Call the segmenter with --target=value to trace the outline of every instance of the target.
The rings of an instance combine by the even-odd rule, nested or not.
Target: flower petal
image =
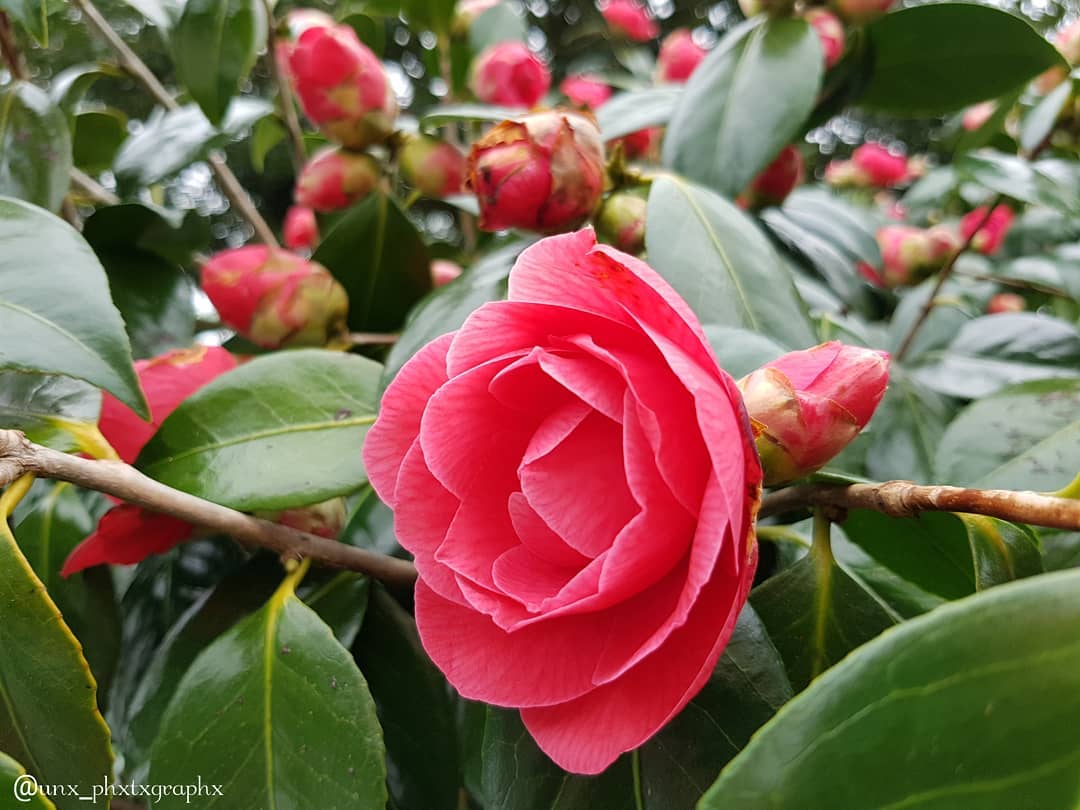
[[[62,568],[61,575],[67,577],[87,568],[102,564],[130,565],[140,562],[150,555],[165,552],[191,537],[195,530],[191,524],[173,517],[150,511],[131,504],[122,504],[111,509],[103,515],[95,531],[71,551]]]

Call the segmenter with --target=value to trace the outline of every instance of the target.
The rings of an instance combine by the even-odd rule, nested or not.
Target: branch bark
[[[411,562],[331,540],[260,519],[171,488],[144,475],[133,467],[118,461],[92,460],[66,454],[31,443],[20,431],[0,430],[0,486],[5,486],[25,474],[66,482],[107,494],[139,506],[176,517],[198,526],[228,535],[242,542],[271,550],[284,558],[307,558],[324,565],[361,572],[392,585],[409,586],[416,580],[416,568]]]
[[[1015,522],[1075,531],[1080,530],[1080,501],[1025,491],[970,489],[950,486],[920,485],[905,481],[890,481],[885,483],[848,485],[814,484],[786,488],[765,496],[758,516],[766,517],[812,506],[826,506],[847,509],[868,509],[896,517],[913,517],[928,511],[944,511],[977,514]]]
[[[307,161],[307,153],[298,115],[289,84],[283,73],[277,57],[277,26],[274,14],[274,4],[269,0],[262,0],[267,18],[267,39],[268,51],[267,58],[272,81],[277,89],[283,119],[288,135],[294,169],[298,176]]]

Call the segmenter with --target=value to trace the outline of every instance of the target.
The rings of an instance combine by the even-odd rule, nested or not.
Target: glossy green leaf
[[[20,24],[25,31],[43,46],[48,45],[48,7],[47,0],[0,0],[0,11],[7,13]]]
[[[122,75],[118,67],[100,63],[84,63],[71,66],[59,72],[50,82],[48,92],[53,103],[68,117],[69,126],[85,94],[101,77]]]
[[[196,254],[208,248],[212,239],[209,224],[194,211],[182,217],[175,212],[141,203],[122,203],[117,205],[99,207],[86,219],[83,229],[83,236],[99,255],[152,253],[176,265],[187,265],[196,261]]]
[[[645,128],[663,126],[669,122],[683,94],[682,86],[662,85],[619,93],[603,104],[595,113],[604,139],[608,141],[625,136]]]
[[[31,441],[69,453],[84,446],[80,438],[96,424],[101,406],[101,392],[87,383],[67,377],[12,371],[0,372],[0,428],[23,431]]]
[[[172,53],[178,77],[212,124],[217,125],[221,122],[240,84],[248,76],[265,36],[266,22],[261,0],[186,0],[178,21],[170,35]]]
[[[375,419],[377,388],[382,366],[364,357],[313,349],[274,353],[259,357],[218,378],[187,399],[165,420],[137,459],[137,466],[147,474],[168,485],[240,510],[274,510],[320,502],[356,490],[366,481],[361,456],[364,437]]]
[[[834,810],[839,807],[960,808],[967,810],[1013,810],[1020,807],[1073,808],[1080,794],[1077,778],[1080,759],[1075,730],[1080,718],[1080,604],[1075,597],[1080,584],[1080,571],[1070,571],[1006,585],[941,608],[885,634],[854,653],[786,705],[725,770],[700,804],[699,809]]]
[[[55,806],[41,791],[31,792],[35,783],[30,782],[25,768],[6,754],[0,753],[0,796],[6,797],[14,797],[21,807],[31,810],[55,810]]]
[[[933,309],[918,330],[904,357],[905,362],[910,365],[924,354],[932,350],[946,348],[963,326],[983,313],[983,303],[977,300],[976,290],[970,281],[953,276],[938,292]],[[936,285],[937,278],[930,278],[916,286],[905,290],[889,324],[884,348],[896,353],[921,313]],[[958,272],[987,270],[981,259],[962,254],[956,265]]]
[[[479,53],[489,46],[508,41],[526,41],[528,33],[528,20],[513,4],[500,2],[484,11],[470,23],[468,33],[469,43],[474,53]]]
[[[357,501],[340,536],[342,542],[387,554],[400,554],[401,550],[394,532],[392,511],[378,497],[369,483],[360,490]]]
[[[432,130],[449,124],[463,122],[473,122],[496,123],[506,120],[516,120],[526,115],[520,109],[501,107],[476,103],[457,103],[437,106],[427,111],[420,121],[422,128]]]
[[[1062,532],[1047,530],[1042,533],[1041,538],[1043,550],[1043,564],[1047,571],[1065,570],[1071,568],[1080,568],[1080,532]]]
[[[733,199],[798,134],[812,110],[823,76],[823,57],[818,37],[807,23],[799,18],[773,19],[759,25],[756,21],[730,30],[693,73],[672,116],[663,147],[664,163],[685,176]]]
[[[295,597],[288,580],[261,610],[231,628],[200,654],[183,678],[163,718],[160,735],[153,745],[149,781],[153,784],[186,784],[198,773],[205,783],[222,785],[222,805],[237,810],[309,810],[314,796],[321,810],[382,810],[386,804],[384,745],[368,686],[352,659],[318,615]],[[159,810],[188,807],[182,795],[154,802]]]
[[[455,6],[454,0],[401,0],[401,7],[409,21],[418,29],[426,29],[444,36],[449,34]]]
[[[1072,81],[1065,81],[1060,84],[1038,102],[1024,117],[1020,126],[1020,146],[1027,153],[1032,153],[1052,132],[1062,111],[1073,92]]]
[[[1070,483],[1080,470],[1080,380],[1045,380],[1012,387],[970,405],[951,423],[940,443],[936,463],[938,479],[956,485],[1054,492]]]
[[[153,24],[163,31],[168,31],[180,17],[184,4],[184,0],[122,0],[128,5],[137,10]]]
[[[869,431],[870,442],[866,457],[867,473],[876,480],[909,480],[919,483],[931,483],[935,481],[935,457],[947,425],[954,414],[955,408],[948,399],[924,387],[910,377],[905,368],[894,364],[890,370],[889,387],[873,418]]]
[[[396,200],[382,193],[374,193],[346,213],[322,239],[312,258],[329,269],[345,288],[349,296],[348,326],[355,331],[392,332],[400,329],[411,307],[431,289],[430,258],[423,239]]]
[[[964,156],[955,163],[957,174],[961,179],[970,181],[1010,198],[1037,205],[1044,205],[1075,214],[1080,212],[1080,201],[1076,192],[1078,180],[1074,172],[1064,183],[1053,173],[1046,170],[1049,164],[1042,162],[1031,163],[1023,158],[988,149],[978,151]]]
[[[716,193],[673,177],[662,177],[653,182],[648,205],[646,241],[650,264],[676,289],[706,326],[737,327],[759,332],[791,349],[807,347],[817,342],[788,270],[768,241],[746,215]]]
[[[945,603],[947,599],[928,592],[894,572],[869,555],[859,546],[849,540],[842,531],[834,529],[832,543],[834,555],[842,567],[850,573],[903,618],[910,618],[927,612]]]
[[[69,186],[69,175],[72,165],[72,143],[64,114],[53,103],[45,92],[26,81],[15,81],[0,89],[0,195],[12,196],[54,211],[58,210]]]
[[[109,170],[121,146],[128,136],[126,116],[114,110],[95,110],[77,114],[74,118],[73,141],[73,163],[79,168],[88,174],[96,174]]]
[[[870,77],[860,101],[864,106],[898,115],[919,116],[948,113],[986,99],[995,98],[1020,87],[1042,71],[1062,62],[1057,50],[1022,18],[998,9],[971,3],[943,3],[903,9],[883,16],[867,27],[873,62]]]
[[[132,365],[130,349],[120,316],[110,299],[105,273],[88,245],[73,227],[43,210],[19,201],[0,198],[0,310],[5,326],[0,332],[0,367],[71,375],[105,389],[140,414],[147,411]]]
[[[366,618],[372,581],[360,573],[349,571],[341,571],[316,579],[312,576],[297,593],[307,606],[312,608],[331,629],[339,643],[346,648],[351,647]]]
[[[734,377],[739,378],[786,353],[786,349],[782,346],[764,335],[746,329],[708,325],[703,328],[721,367]]]
[[[109,732],[96,705],[96,685],[78,644],[43,585],[20,550],[8,526],[8,518],[20,495],[21,483],[15,483],[0,498],[0,648],[6,652],[0,658],[0,749],[20,761],[42,784],[91,786],[100,783],[103,776],[112,773],[112,754],[109,743]],[[106,798],[81,802],[78,796],[55,797],[58,810],[72,810],[79,807],[107,808]]]
[[[414,621],[382,587],[375,587],[372,593],[361,631],[352,648],[356,660],[370,687],[384,732],[389,768],[389,792],[396,810],[457,810],[462,780],[456,743],[455,714],[446,682],[423,651]]]
[[[798,691],[858,646],[874,638],[899,620],[899,616],[865,586],[837,564],[827,549],[815,545],[808,554],[790,567],[753,589],[750,600],[782,658],[793,687]]]

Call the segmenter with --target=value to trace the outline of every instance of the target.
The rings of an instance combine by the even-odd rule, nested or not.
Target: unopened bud
[[[369,155],[329,146],[318,151],[303,168],[293,192],[296,204],[324,212],[328,212],[347,207],[364,198],[375,188],[382,176],[378,162]]]
[[[470,80],[470,87],[478,100],[486,103],[528,109],[539,103],[550,89],[551,75],[547,66],[524,43],[517,41],[508,41],[488,47],[477,56],[473,64]]]
[[[585,74],[566,77],[559,86],[559,91],[575,106],[595,110],[612,97],[612,90],[610,86],[597,77]]]
[[[657,81],[662,82],[679,83],[686,82],[708,52],[694,41],[692,34],[688,29],[682,28],[672,32],[662,42],[657,59],[656,74]]]
[[[613,35],[639,42],[646,42],[659,36],[659,27],[653,19],[647,7],[636,0],[605,0],[600,9],[603,17]]]
[[[1000,248],[1013,222],[1014,214],[1011,208],[1003,204],[995,207],[987,217],[987,206],[980,206],[963,217],[960,223],[960,235],[963,240],[971,239],[971,245],[974,250],[987,256],[995,254]]]
[[[779,154],[751,183],[739,198],[739,203],[744,207],[755,209],[780,205],[797,185],[802,181],[804,170],[804,162],[800,152],[793,144],[783,148]]]
[[[318,226],[314,210],[308,207],[294,205],[287,210],[283,225],[283,239],[285,246],[292,250],[310,250],[319,239]]]
[[[830,0],[829,6],[847,22],[863,24],[875,19],[888,11],[893,4],[894,0]]]
[[[604,202],[597,218],[597,230],[602,239],[624,252],[636,255],[643,251],[645,246],[645,236],[647,201],[644,197],[628,192],[615,192]]]
[[[802,16],[814,29],[821,43],[824,56],[824,63],[826,70],[832,68],[841,58],[845,49],[845,34],[843,25],[839,18],[824,8],[813,8],[805,12]]]
[[[277,512],[257,512],[257,516],[269,521],[298,530],[330,539],[336,539],[346,525],[347,513],[344,499],[339,497],[313,505],[289,509]]]
[[[404,180],[428,198],[441,199],[462,191],[466,170],[466,160],[464,155],[455,147],[449,143],[425,136],[418,136],[410,139],[399,152],[399,164]]]
[[[1025,299],[1021,295],[1014,293],[1001,293],[993,295],[988,303],[986,310],[987,314],[990,315],[1025,311],[1027,307]]]

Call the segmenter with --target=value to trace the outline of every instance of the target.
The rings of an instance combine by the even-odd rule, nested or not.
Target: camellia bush
[[[861,810],[865,808],[1080,808],[1080,163],[1080,22],[1067,4],[780,0],[642,5],[638,0],[345,0],[300,5],[280,0],[0,0],[0,808],[221,808],[225,810]]]

